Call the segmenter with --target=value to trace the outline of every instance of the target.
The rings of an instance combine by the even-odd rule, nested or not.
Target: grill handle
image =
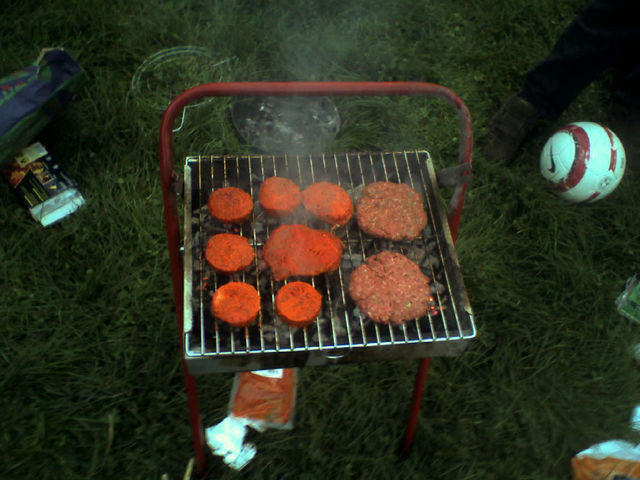
[[[451,90],[441,85],[424,82],[231,82],[227,83],[208,83],[191,88],[183,92],[173,99],[163,115],[160,131],[159,150],[162,185],[166,217],[168,210],[175,213],[175,222],[177,227],[177,213],[175,202],[167,202],[167,196],[170,192],[173,163],[172,132],[174,122],[178,115],[186,106],[204,97],[240,96],[424,96],[440,98],[453,107],[458,115],[460,131],[458,153],[459,163],[471,163],[473,137],[470,113],[463,101]],[[449,207],[449,224],[453,240],[456,240],[467,184],[456,186]]]
[[[191,426],[198,470],[203,473],[206,464],[195,380],[188,372],[184,358],[183,303],[183,263],[180,251],[180,231],[176,195],[173,188],[174,166],[172,139],[174,121],[182,110],[191,103],[204,97],[243,96],[424,96],[440,98],[452,106],[458,114],[460,131],[458,154],[460,163],[468,163],[470,168],[473,139],[471,120],[469,110],[461,99],[449,89],[437,84],[422,82],[231,82],[227,83],[210,83],[197,86],[184,91],[173,99],[163,115],[160,128],[159,143],[159,156],[161,183],[165,221],[172,276],[172,282],[176,308],[176,319],[180,337],[184,379],[189,401]],[[455,187],[449,208],[448,220],[452,239],[456,240],[467,184],[463,183]]]

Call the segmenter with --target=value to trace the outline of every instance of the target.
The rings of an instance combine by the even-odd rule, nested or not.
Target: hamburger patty
[[[273,276],[276,281],[280,281],[292,276],[314,276],[335,271],[339,266],[344,246],[341,240],[333,233],[323,230],[315,230],[301,224],[285,224],[275,229],[264,244],[263,255],[265,261],[272,271]]]
[[[395,241],[412,240],[419,236],[421,231],[427,224],[428,220],[420,194],[406,184],[389,182],[376,182],[366,186],[362,191],[362,195],[356,203],[356,217],[359,228],[365,233],[375,237],[384,238]]]
[[[209,213],[216,219],[221,222],[229,224],[241,224],[250,218],[253,210],[253,203],[250,195],[239,188],[235,187],[225,187],[214,190],[210,195],[207,202]]]
[[[211,304],[211,309],[213,316],[228,323],[234,327],[244,327],[249,325],[254,322],[257,317],[260,310],[260,297],[255,287],[249,284],[242,282],[229,282],[216,290],[213,296]]]
[[[254,259],[255,255],[252,247],[247,239],[239,235],[227,233],[220,233],[211,237],[208,241],[205,252],[205,257],[214,270],[219,273],[231,275],[244,270],[250,266]]]
[[[322,296],[311,284],[299,281],[295,281],[287,284],[278,290],[275,297],[275,306],[278,317],[285,323],[291,326],[298,327],[304,327],[310,324],[319,315],[322,305]]]
[[[361,311],[374,322],[386,324],[390,323],[401,324],[408,320],[425,315],[428,308],[430,294],[430,278],[423,274],[418,265],[401,254],[389,251],[383,251],[366,259],[365,263],[359,266],[352,272],[349,283],[349,294]]]
[[[258,197],[265,214],[276,217],[280,217],[294,212],[300,203],[301,199],[301,193],[297,184],[291,180],[286,178],[273,176],[266,179],[260,187]]]
[[[341,226],[347,223],[353,215],[353,204],[347,192],[339,185],[328,182],[316,182],[305,189],[302,193],[302,201],[305,208],[310,212],[325,222],[337,226]]]

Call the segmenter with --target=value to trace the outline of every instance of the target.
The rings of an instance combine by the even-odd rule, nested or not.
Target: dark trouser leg
[[[634,57],[638,60],[634,68],[627,72],[614,96],[615,100],[621,103],[632,107],[636,109],[640,109],[640,48],[638,48],[635,53]]]
[[[619,96],[626,97],[626,101],[638,103],[640,97],[638,81],[640,77],[640,59],[630,53],[637,52],[640,41],[640,3],[633,0],[593,0],[576,18],[558,40],[551,53],[528,73],[523,89],[519,95],[537,107],[545,118],[552,121],[561,114],[583,89],[602,74],[605,69],[617,63],[626,64],[632,74],[627,81],[636,84],[623,86]]]

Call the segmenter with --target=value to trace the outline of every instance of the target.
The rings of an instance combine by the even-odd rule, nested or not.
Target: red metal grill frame
[[[183,325],[183,261],[180,251],[180,225],[174,182],[175,177],[172,138],[174,121],[182,110],[195,101],[205,97],[290,96],[420,96],[435,97],[445,101],[457,112],[459,123],[459,137],[458,160],[460,164],[469,164],[470,170],[473,139],[470,113],[463,101],[451,90],[441,85],[424,82],[231,82],[203,84],[184,91],[172,100],[162,118],[159,137],[159,161],[165,223],[172,277],[172,283],[176,308],[176,317],[181,345],[181,353],[184,381],[188,398],[193,445],[198,471],[202,473],[206,470],[206,460],[196,381],[186,367]],[[401,447],[401,457],[407,457],[414,438],[425,383],[431,359],[425,358],[420,361],[416,376],[409,417]],[[449,209],[448,221],[453,241],[456,240],[467,187],[465,182],[454,189]]]

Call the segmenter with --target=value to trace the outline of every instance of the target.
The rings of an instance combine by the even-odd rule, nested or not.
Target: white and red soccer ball
[[[544,146],[540,155],[539,164],[542,175],[551,185],[553,190],[561,197],[572,202],[594,202],[607,196],[617,187],[623,176],[626,164],[625,151],[619,139],[609,128],[594,122],[574,122],[560,129],[551,136]]]

